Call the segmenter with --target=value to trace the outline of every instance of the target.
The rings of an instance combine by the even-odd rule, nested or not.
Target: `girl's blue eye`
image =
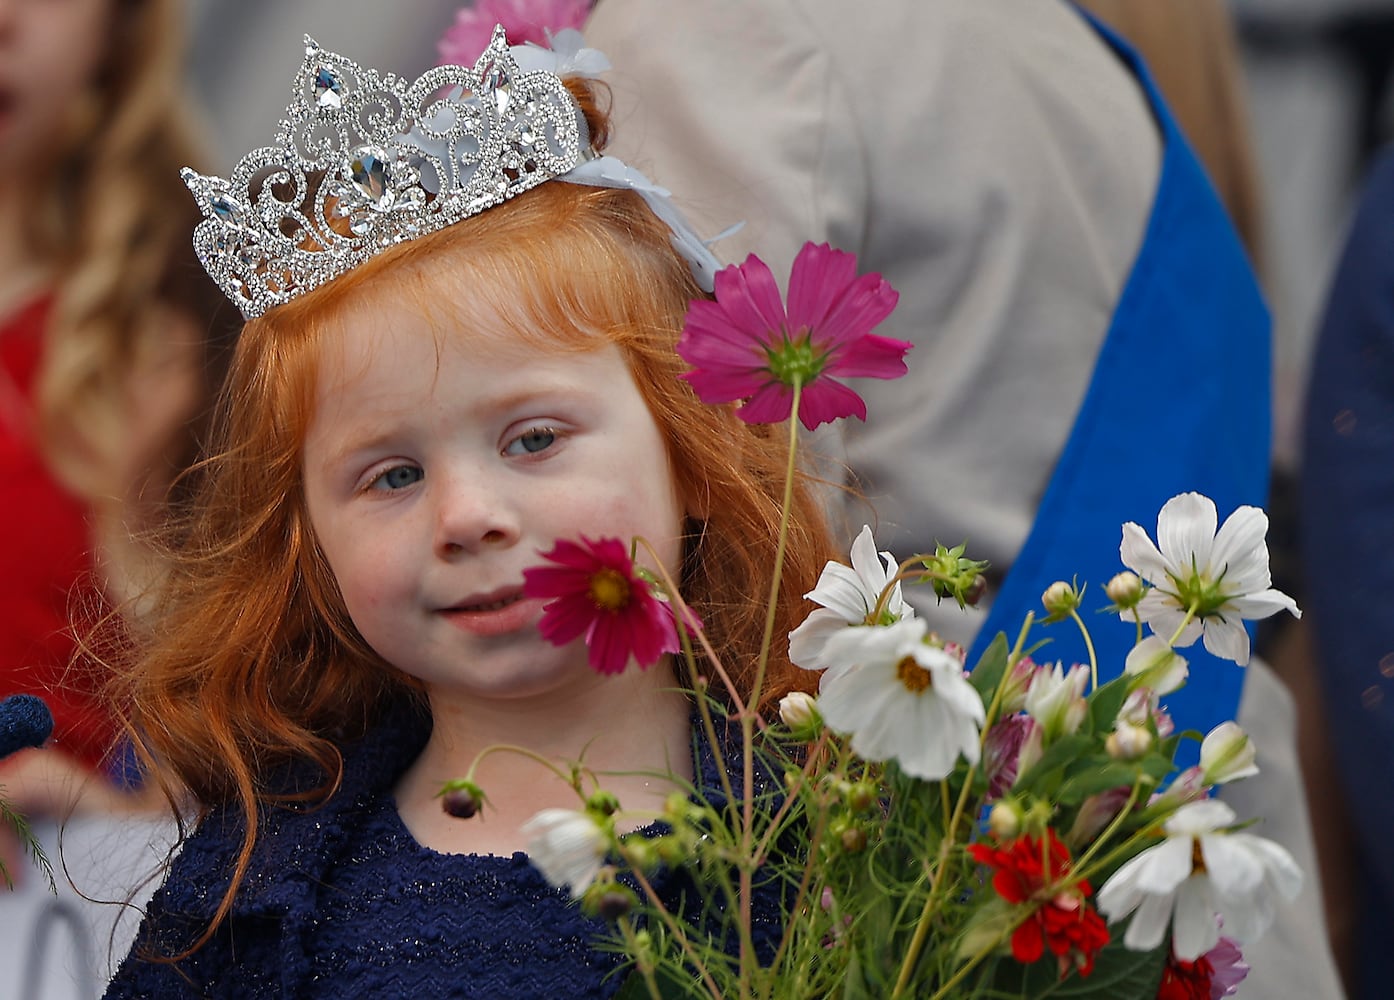
[[[541,452],[552,446],[555,442],[557,434],[553,428],[545,427],[532,428],[508,442],[504,449],[504,453],[510,455],[518,455],[533,454]]]
[[[412,465],[402,465],[390,468],[375,478],[370,485],[372,489],[385,490],[400,490],[416,483],[424,477],[424,472],[420,467]]]

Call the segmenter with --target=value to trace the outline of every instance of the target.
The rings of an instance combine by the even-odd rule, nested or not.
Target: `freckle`
[[[1379,663],[1379,668],[1380,672],[1384,677],[1394,679],[1394,651],[1383,657]]]
[[[1338,435],[1348,436],[1354,432],[1357,422],[1355,411],[1348,409],[1344,409],[1337,413],[1333,421],[1333,426]]]
[[[1374,710],[1381,706],[1384,698],[1384,692],[1377,686],[1370,686],[1362,692],[1361,699],[1363,707],[1369,710]]]

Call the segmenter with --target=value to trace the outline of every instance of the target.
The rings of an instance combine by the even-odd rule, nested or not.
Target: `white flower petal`
[[[599,872],[607,850],[604,837],[592,818],[582,811],[554,808],[540,811],[522,825],[522,831],[531,835],[527,845],[527,852],[532,863],[554,887],[569,887],[573,899],[580,898]]]
[[[862,579],[855,570],[836,562],[829,562],[825,567],[814,590],[808,592],[805,596],[840,615],[848,625],[864,624],[866,617],[874,606],[875,598],[864,589]]]
[[[1232,609],[1234,613],[1245,619],[1260,620],[1282,611],[1286,611],[1300,619],[1301,612],[1294,600],[1283,592],[1271,588],[1230,598],[1225,605],[1226,610]]]
[[[1162,896],[1144,896],[1132,918],[1124,938],[1124,943],[1129,949],[1137,951],[1149,951],[1161,944],[1172,916],[1173,897],[1169,894]]]
[[[1193,961],[1210,950],[1218,943],[1219,935],[1218,923],[1215,918],[1216,907],[1209,879],[1202,875],[1196,875],[1186,880],[1178,889],[1176,895],[1172,928],[1173,940],[1173,951],[1177,958],[1186,961]]]
[[[1230,660],[1242,667],[1248,664],[1250,656],[1250,641],[1248,632],[1241,619],[1222,619],[1213,617],[1205,620],[1203,627],[1204,645],[1209,652],[1220,658]]]
[[[1247,592],[1268,587],[1270,583],[1269,560],[1265,542],[1269,524],[1266,514],[1258,507],[1240,506],[1228,517],[1216,535],[1210,557],[1211,570],[1218,577],[1223,571],[1225,591]]]
[[[806,670],[820,670],[830,666],[823,653],[828,639],[841,630],[849,627],[845,619],[836,612],[823,608],[812,611],[802,624],[789,633],[789,656],[792,663]]]
[[[1123,563],[1144,580],[1154,584],[1167,582],[1167,567],[1164,558],[1143,529],[1134,522],[1127,522],[1122,527],[1122,541],[1120,547],[1120,556]]]
[[[1233,824],[1238,819],[1232,808],[1218,799],[1205,799],[1183,805],[1165,821],[1164,828],[1169,836],[1192,837],[1210,833]]]
[[[1189,573],[1193,566],[1205,572],[1210,563],[1217,525],[1217,512],[1213,501],[1203,495],[1193,492],[1176,496],[1167,501],[1159,514],[1157,527],[1158,547],[1170,570],[1181,575]]]
[[[1171,893],[1190,876],[1192,869],[1192,852],[1190,838],[1174,837],[1144,852],[1149,862],[1140,867],[1136,875],[1137,886],[1142,892],[1152,895],[1165,895]]]
[[[1304,878],[1302,870],[1288,851],[1274,841],[1254,835],[1240,832],[1231,837],[1240,841],[1261,859],[1265,872],[1265,882],[1290,901],[1296,899],[1301,890]]]
[[[1217,832],[1200,837],[1201,850],[1209,876],[1219,892],[1227,896],[1238,897],[1252,896],[1262,886],[1264,879],[1264,868],[1261,858],[1250,850],[1241,839],[1235,836]]]

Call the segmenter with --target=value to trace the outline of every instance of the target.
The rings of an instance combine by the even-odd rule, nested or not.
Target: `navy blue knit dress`
[[[521,852],[510,857],[440,854],[417,843],[400,820],[392,794],[395,781],[425,745],[431,722],[418,711],[398,710],[359,744],[346,748],[343,785],[326,805],[316,810],[277,810],[268,814],[252,865],[229,916],[207,943],[177,965],[150,960],[152,956],[177,954],[197,938],[220,903],[240,840],[241,823],[215,811],[184,845],[165,883],[152,900],[133,949],[108,987],[107,998],[414,997],[526,998],[533,997],[607,997],[618,990],[625,977],[620,956],[596,946],[605,940],[606,925],[584,916],[565,891],[551,888]],[[701,744],[695,753],[701,775],[715,782],[711,754]],[[777,903],[766,899],[761,920],[777,924]],[[672,893],[679,879],[661,880]]]

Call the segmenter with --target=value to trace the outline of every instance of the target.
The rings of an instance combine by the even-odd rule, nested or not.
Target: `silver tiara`
[[[577,103],[555,72],[520,70],[500,26],[474,67],[437,66],[409,85],[324,50],[307,36],[305,59],[294,81],[294,95],[272,145],[243,156],[229,179],[207,177],[185,167],[181,174],[206,216],[194,232],[194,246],[203,267],[249,320],[329,281],[395,244],[439,230],[572,170],[592,158],[586,124]]]

